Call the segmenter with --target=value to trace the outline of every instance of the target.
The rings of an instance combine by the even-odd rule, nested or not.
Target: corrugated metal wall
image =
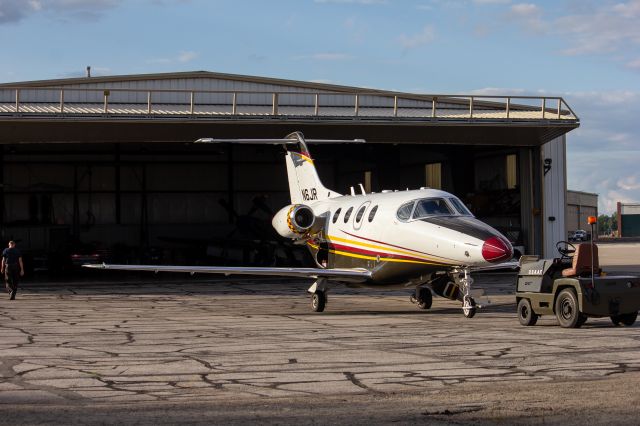
[[[543,209],[542,213],[543,233],[543,256],[548,257],[553,257],[557,254],[555,246],[558,241],[565,240],[567,236],[566,227],[566,137],[562,136],[551,141],[541,147],[542,161],[539,167],[543,168],[545,159],[551,159],[550,169],[543,176]]]

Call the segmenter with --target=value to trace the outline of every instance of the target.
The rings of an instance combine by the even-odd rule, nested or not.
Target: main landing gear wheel
[[[323,312],[325,308],[327,300],[326,292],[318,290],[312,294],[311,299],[311,307],[314,312]]]
[[[420,290],[420,297],[417,304],[420,309],[426,310],[431,308],[432,306],[433,299],[431,291],[427,288],[423,288],[421,289]]]
[[[524,326],[531,326],[535,325],[537,321],[539,316],[533,312],[529,299],[524,299],[524,298],[519,301],[517,308],[519,323]]]
[[[558,321],[563,328],[580,328],[586,321],[586,316],[580,312],[576,295],[574,289],[566,288],[560,292],[555,304],[555,311]]]
[[[427,288],[417,288],[416,291],[416,295],[411,294],[410,299],[411,302],[417,304],[418,308],[425,310],[430,309],[432,305],[433,299],[431,291]]]
[[[632,326],[635,322],[637,318],[638,314],[638,312],[634,312],[632,313],[622,314],[618,315],[614,315],[610,317],[613,324],[617,326],[621,324],[625,325],[626,326]]]
[[[465,295],[462,311],[463,309],[463,315],[467,318],[473,318],[475,315],[477,310],[475,301],[472,297],[466,296]]]

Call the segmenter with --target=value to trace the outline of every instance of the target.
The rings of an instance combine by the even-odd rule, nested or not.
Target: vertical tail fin
[[[295,132],[285,137],[288,139],[297,140],[298,144],[289,145],[285,145],[287,150],[286,161],[291,200],[292,204],[306,203],[336,197],[342,195],[326,188],[321,182],[303,136],[300,132]]]

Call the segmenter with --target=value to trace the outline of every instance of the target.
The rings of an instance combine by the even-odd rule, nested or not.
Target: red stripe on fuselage
[[[375,257],[379,256],[385,258],[402,260],[413,261],[423,263],[427,263],[447,265],[449,264],[442,263],[420,258],[390,253],[379,252],[362,249],[338,244],[330,243],[329,245],[329,249],[334,250],[344,251],[345,252],[358,254]]]
[[[344,233],[350,236],[371,242],[388,245],[388,246],[401,249],[415,252],[445,260],[452,261],[456,260],[444,257],[435,255],[410,248],[405,247],[392,244],[372,239],[367,238],[341,230]]]

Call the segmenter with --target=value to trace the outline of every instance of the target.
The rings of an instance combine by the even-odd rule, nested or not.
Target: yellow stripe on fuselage
[[[382,250],[389,252],[411,256],[418,257],[423,260],[437,261],[439,263],[444,263],[441,261],[439,261],[432,257],[426,256],[422,254],[417,254],[416,252],[412,252],[375,244],[365,243],[358,241],[343,238],[334,236],[328,236],[329,241],[334,241],[347,243],[359,246],[364,247]]]
[[[332,254],[343,255],[341,256],[356,258],[368,260],[381,261],[401,263],[411,263],[415,264],[436,265],[447,265],[440,262],[434,263],[435,262],[420,261],[416,260],[400,259],[384,257],[372,256],[358,254],[332,249],[327,250]],[[315,249],[319,249],[319,246],[308,242],[307,243],[309,246]]]

